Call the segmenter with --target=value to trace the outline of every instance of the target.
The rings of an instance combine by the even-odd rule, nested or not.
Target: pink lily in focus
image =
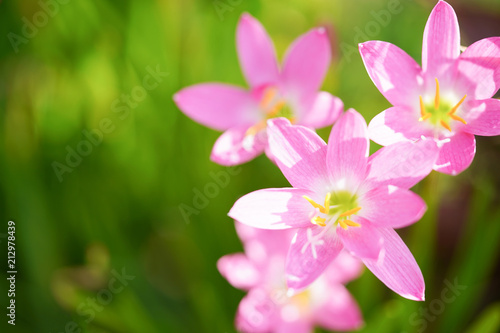
[[[250,87],[249,91],[237,86],[218,83],[206,83],[194,85],[181,90],[174,97],[176,104],[187,116],[208,127],[225,132],[216,141],[211,154],[211,160],[222,165],[231,166],[246,162],[265,152],[269,154],[266,130],[266,120],[277,117],[285,117],[295,123],[314,128],[329,126],[336,120],[343,109],[343,101],[326,92],[318,92],[326,74],[331,60],[331,51],[328,37],[325,28],[316,28],[301,36],[291,45],[286,54],[281,69],[278,64],[273,43],[262,25],[249,14],[243,14],[238,25],[236,42],[240,65]]]
[[[463,171],[471,164],[476,151],[474,135],[491,136],[500,135],[500,100],[492,98],[500,87],[500,37],[486,38],[476,42],[460,53],[460,36],[457,18],[453,8],[444,1],[439,1],[431,13],[424,30],[421,67],[407,54],[395,45],[380,41],[370,41],[359,45],[360,52],[369,75],[376,86],[393,106],[374,117],[369,126],[370,139],[384,146],[406,140],[415,141],[424,137],[439,141],[440,153],[434,169],[443,173],[455,175]]]
[[[330,264],[319,278],[307,288],[292,295],[287,294],[284,271],[287,252],[293,233],[288,230],[268,230],[256,229],[236,222],[236,227],[241,240],[244,244],[245,254],[241,253],[227,255],[219,259],[217,266],[220,272],[234,287],[248,291],[238,307],[236,319],[236,327],[240,332],[257,333],[277,332],[284,333],[306,333],[313,332],[315,324],[330,330],[341,331],[348,331],[360,328],[363,324],[362,315],[356,302],[344,285],[361,274],[362,268],[361,262],[345,252],[341,252],[335,261]]]
[[[415,300],[424,300],[424,281],[418,265],[410,252],[393,228],[405,227],[419,220],[427,209],[424,201],[408,189],[428,175],[438,156],[438,145],[432,140],[422,140],[416,143],[404,142],[383,148],[368,158],[369,144],[366,122],[360,114],[351,109],[341,116],[332,129],[328,145],[314,132],[302,126],[293,126],[285,119],[270,120],[268,126],[270,148],[280,169],[293,187],[258,190],[244,196],[237,201],[229,212],[229,216],[249,226],[266,229],[298,228],[289,250],[286,267],[288,287],[296,290],[303,288],[313,282],[339,253],[344,248],[360,258],[371,271],[391,289],[404,297]]]

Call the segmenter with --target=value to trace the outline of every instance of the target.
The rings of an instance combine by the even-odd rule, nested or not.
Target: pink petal
[[[369,143],[366,123],[363,117],[359,113],[352,109],[350,109],[342,115],[333,127],[329,137],[327,157],[327,165],[331,180],[337,187],[341,183],[346,184],[347,189],[352,190],[356,190],[360,182],[365,179],[367,166],[367,159],[369,152]]]
[[[500,37],[493,37],[480,40],[469,46],[460,56],[456,64],[458,71],[457,82],[457,87],[465,94],[474,99],[484,99],[491,98],[497,92],[500,87]]]
[[[243,243],[247,241],[251,241],[251,240],[260,238],[260,236],[259,232],[262,231],[268,231],[264,229],[255,228],[250,226],[248,226],[235,220],[235,228],[238,236]]]
[[[434,81],[435,78],[439,78],[441,83],[446,82],[451,78],[448,70],[453,63],[460,55],[460,35],[458,21],[455,13],[452,7],[444,1],[439,1],[431,13],[427,22],[424,32],[422,54],[422,67],[426,77],[430,81]]]
[[[194,120],[208,127],[218,130],[226,130],[232,127],[243,125],[249,125],[258,121],[257,105],[248,91],[238,87],[224,84],[214,83],[205,83],[191,86],[183,89],[174,95],[174,100],[181,111]]]
[[[321,238],[322,243],[310,244],[310,236],[316,236],[323,231],[323,227],[312,227],[308,228],[302,228],[298,230],[292,242],[286,261],[286,276],[288,289],[299,290],[306,287],[319,277],[342,249],[342,245],[335,233],[334,230],[328,230]]]
[[[419,122],[419,114],[410,109],[402,107],[392,107],[380,113],[372,119],[368,127],[370,139],[383,146],[388,146],[397,142],[406,141],[411,141],[419,139],[423,135],[427,136],[430,132],[425,126],[424,122]]]
[[[344,286],[340,284],[329,286],[329,288],[323,292],[328,294],[328,300],[320,307],[314,311],[315,322],[323,328],[336,331],[348,331],[360,329],[363,324],[363,320],[361,311],[356,301]]]
[[[269,296],[269,294],[267,290],[259,288],[254,288],[243,298],[238,307],[235,324],[237,329],[242,332],[262,333],[266,333],[274,330],[276,326],[280,323],[279,313],[280,309]]]
[[[305,195],[310,196],[314,195],[310,191],[292,188],[284,188],[282,189],[265,189],[252,192],[238,199],[231,209],[228,215],[234,219],[242,223],[253,227],[265,229],[282,229],[304,227],[312,225],[310,220],[315,210],[303,196]]]
[[[221,257],[217,262],[217,267],[221,275],[227,279],[230,284],[236,288],[247,290],[257,285],[261,278],[261,274],[255,266],[248,259],[245,254],[239,253]]]
[[[245,135],[249,127],[247,126],[242,127],[238,127],[232,128],[223,133],[216,141],[212,150],[210,158],[212,161],[225,166],[233,166],[248,162],[262,153],[267,145],[267,139],[265,133],[259,133],[251,140]]]
[[[277,254],[285,257],[288,252],[291,240],[296,231],[291,229],[281,230],[271,230],[255,228],[236,221],[235,220],[235,225],[237,233],[244,246],[245,253],[249,259],[255,263],[261,263],[268,264],[269,260],[269,255]]]
[[[298,123],[301,125],[313,128],[320,128],[332,125],[343,112],[343,102],[338,98],[333,96],[327,92],[319,92],[306,99],[302,105],[302,109],[307,111],[303,113],[302,117],[299,117]]]
[[[403,297],[413,300],[424,300],[425,286],[422,274],[413,256],[398,234],[392,228],[379,228],[379,232],[382,236],[384,240],[384,244],[383,257],[378,261],[374,259],[362,259],[366,266],[376,276],[389,288]]]
[[[447,174],[456,175],[460,173],[469,167],[475,155],[476,148],[474,135],[464,132],[460,132],[449,138],[449,142],[444,143],[440,150],[439,156],[434,167],[434,170]]]
[[[272,163],[277,164],[276,161],[276,160],[269,147],[269,146],[268,144],[265,150],[265,153],[268,158]]]
[[[377,187],[370,191],[363,196],[361,204],[362,209],[358,214],[369,220],[376,226],[399,228],[405,227],[421,219],[427,208],[425,202],[416,194],[408,190],[399,188],[391,185]]]
[[[241,67],[244,75],[251,87],[256,87],[265,84],[277,84],[279,80],[278,66],[274,46],[270,38],[261,23],[249,14],[246,13],[241,16],[237,31],[237,49]]]
[[[372,186],[393,185],[407,189],[412,187],[428,175],[431,171],[438,157],[439,152],[439,148],[434,140],[420,140],[414,143],[412,142],[400,142],[384,147],[369,157],[369,168],[368,181],[376,185]]]
[[[417,101],[422,87],[421,68],[408,54],[396,46],[387,42],[377,41],[370,41],[359,45],[359,49],[364,63],[370,77],[379,90],[387,99],[391,104],[396,106],[400,105],[413,107],[415,99]]]
[[[479,100],[471,101],[465,105],[469,109],[467,113],[467,125],[463,127],[463,130],[472,134],[484,136],[493,136],[500,135],[500,100],[496,99],[487,99],[485,100]]]
[[[323,28],[316,28],[299,37],[294,42],[287,51],[283,65],[282,78],[283,83],[288,89],[291,94],[295,94],[302,95],[316,92],[321,86],[330,64],[331,58],[331,48],[326,30]]]
[[[326,270],[324,274],[328,281],[332,284],[345,284],[352,280],[358,278],[361,274],[363,270],[363,265],[361,261],[357,258],[350,254],[344,249],[333,261],[330,265]]]
[[[276,162],[284,175],[293,187],[300,188],[316,189],[321,186],[326,182],[328,175],[326,169],[326,155],[327,147],[325,143],[314,131],[302,126],[292,126],[289,121],[283,118],[277,118],[268,121],[268,127],[269,145]]]
[[[291,321],[282,320],[281,322],[273,333],[309,333],[313,332],[314,328],[313,323],[307,318],[300,317],[295,320]],[[284,312],[283,308],[281,311],[286,313],[286,308]],[[295,313],[293,313],[292,316],[295,316]]]
[[[354,255],[360,258],[366,258],[377,259],[380,253],[383,244],[383,240],[378,231],[369,221],[358,217],[352,221],[362,224],[360,227],[347,227],[347,231],[338,225],[337,229],[337,233],[345,248]]]

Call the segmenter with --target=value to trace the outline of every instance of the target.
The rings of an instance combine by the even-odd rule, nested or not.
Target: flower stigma
[[[460,106],[466,100],[467,95],[464,95],[460,101],[453,106],[445,101],[441,100],[440,93],[440,87],[438,79],[436,77],[436,88],[434,100],[431,105],[424,103],[422,95],[419,96],[420,104],[420,112],[421,116],[418,121],[423,121],[428,120],[434,125],[439,125],[451,132],[450,121],[453,120],[458,121],[464,124],[468,124],[465,120],[459,116],[455,114]]]
[[[317,259],[317,255],[316,246],[321,246],[325,244],[324,240],[322,238],[325,233],[329,230],[331,226],[338,225],[346,231],[349,227],[361,227],[361,225],[351,220],[350,216],[358,213],[363,208],[357,205],[356,196],[346,191],[338,191],[336,192],[328,192],[325,196],[324,205],[319,204],[309,197],[307,196],[303,196],[315,209],[315,213],[310,222],[314,225],[324,227],[321,231],[314,235],[312,227],[307,229],[307,240],[301,250],[301,254],[305,252],[309,245],[311,248],[312,254],[314,259]]]
[[[360,224],[352,221],[348,218],[352,215],[354,215],[362,209],[356,202],[356,197],[345,191],[341,191],[337,192],[329,192],[326,194],[323,206],[315,202],[314,200],[307,196],[303,196],[316,210],[316,212],[310,223],[323,227],[331,225],[336,224],[340,225],[345,231],[349,227],[360,227]]]

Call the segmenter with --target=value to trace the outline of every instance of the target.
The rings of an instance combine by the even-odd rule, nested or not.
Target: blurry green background
[[[229,183],[200,210],[185,220],[179,208],[182,204],[193,207],[194,193],[214,181],[210,174],[228,170],[209,161],[210,149],[219,134],[193,122],[177,109],[171,96],[182,87],[200,82],[217,81],[245,85],[235,53],[235,28],[241,12],[250,12],[265,25],[276,44],[279,56],[297,36],[317,25],[327,26],[336,55],[323,88],[342,98],[346,106],[359,110],[368,120],[390,105],[370,81],[357,52],[357,42],[375,38],[395,43],[419,61],[424,24],[435,2],[413,0],[272,0],[262,1],[238,0],[72,1],[46,9],[54,14],[43,17],[43,6],[37,1],[1,1],[0,24],[3,44],[0,50],[0,202],[1,322],[2,332],[78,332],[76,325],[84,332],[234,332],[233,319],[242,292],[231,287],[215,270],[218,257],[242,250],[227,212],[239,196],[258,188],[288,186],[278,169],[262,156],[236,170]],[[428,201],[429,211],[419,223],[400,231],[423,270],[427,288],[425,303],[408,301],[391,292],[368,271],[348,286],[363,310],[366,326],[361,332],[498,332],[500,325],[500,198],[500,138],[478,138],[477,156],[471,168],[456,178],[433,173],[414,189]],[[484,37],[500,35],[500,2],[496,0],[466,1],[452,1],[460,21],[464,46]],[[17,284],[16,289],[16,327],[6,324],[7,221],[16,221]],[[108,131],[81,161],[77,160],[58,179],[53,162],[67,165],[67,153],[87,139],[83,132],[101,128],[103,120]],[[127,110],[121,94],[139,93],[149,69],[164,71],[161,82]],[[436,305],[446,281],[455,282],[468,287],[442,309]],[[390,24],[376,23],[374,14],[399,1],[402,12],[391,16]],[[120,292],[108,293],[110,280],[124,269],[129,278]],[[94,308],[88,301],[98,295],[110,303]],[[319,133],[326,138],[330,129],[322,129]],[[29,22],[40,26],[24,28]],[[358,33],[372,28],[364,37]]]

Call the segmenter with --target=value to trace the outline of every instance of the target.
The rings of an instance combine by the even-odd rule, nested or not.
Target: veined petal
[[[493,136],[500,135],[500,100],[496,99],[488,99],[484,100],[478,100],[472,101],[466,104],[467,110],[467,125],[463,127],[463,130],[472,134],[484,136]]]
[[[408,190],[399,188],[391,185],[380,186],[366,193],[361,200],[360,205],[364,208],[358,213],[363,217],[369,220],[376,226],[385,227],[400,228],[405,227],[420,220],[427,208],[423,199],[413,192]]]
[[[369,151],[369,143],[366,123],[363,117],[353,109],[348,109],[339,119],[333,127],[329,137],[327,157],[327,165],[331,181],[335,184],[343,183],[351,190],[356,190],[357,186],[365,179],[366,175],[367,163]]]
[[[449,138],[448,142],[444,143],[440,150],[439,156],[434,167],[434,170],[447,174],[456,175],[460,173],[469,167],[475,155],[476,148],[474,135],[464,132],[460,132]]]
[[[379,41],[370,41],[359,45],[359,49],[364,63],[370,77],[379,90],[387,99],[392,104],[396,106],[400,105],[413,107],[413,101],[417,100],[422,87],[421,67],[408,54],[396,46],[390,43]]]
[[[239,87],[224,84],[214,83],[205,83],[191,86],[183,89],[174,95],[174,100],[181,111],[194,120],[208,127],[218,130],[226,130],[232,127],[251,124],[257,121],[257,107],[256,103],[249,92]]]
[[[327,92],[322,91],[307,98],[302,104],[301,108],[304,112],[297,122],[301,125],[313,128],[320,128],[332,125],[343,112],[343,101]]]
[[[380,113],[372,119],[368,127],[370,139],[383,146],[388,146],[397,142],[418,140],[422,136],[432,135],[430,131],[425,127],[424,123],[418,121],[419,115],[408,108],[400,107],[392,107]]]
[[[312,237],[316,237],[323,231],[322,227],[315,226],[311,227],[298,229],[296,235],[292,241],[286,262],[286,277],[288,289],[299,290],[306,287],[319,277],[336,256],[342,251],[342,245],[334,231],[335,230],[329,230],[323,234],[321,238],[315,240],[311,243]]]
[[[323,28],[316,28],[299,37],[289,48],[286,53],[283,65],[282,78],[283,83],[292,94],[302,95],[316,92],[321,86],[331,61],[331,48],[326,30]]]
[[[383,257],[377,261],[374,259],[362,259],[369,270],[383,282],[389,288],[403,297],[413,300],[424,300],[425,286],[424,280],[419,267],[410,251],[396,232],[390,228],[379,228],[378,230],[384,240]]]
[[[439,148],[434,140],[420,140],[416,142],[399,142],[382,148],[374,154],[369,157],[369,173],[366,181],[374,184],[373,187],[387,185],[392,185],[408,189],[412,187],[424,178],[431,172],[439,154]]]
[[[275,160],[284,175],[293,187],[300,188],[315,189],[323,185],[328,179],[328,175],[326,169],[326,153],[327,147],[325,142],[313,131],[308,128],[301,126],[292,126],[289,121],[284,118],[277,118],[268,121],[268,131],[270,149],[275,158]]]
[[[217,262],[217,267],[221,275],[226,278],[231,285],[239,289],[247,290],[257,285],[261,278],[260,272],[247,257],[244,253],[237,253],[235,254],[227,255],[220,258]]]
[[[252,192],[238,199],[231,209],[228,215],[234,219],[242,223],[253,227],[265,229],[281,229],[305,227],[312,225],[310,221],[315,209],[303,197],[304,195],[308,196],[315,195],[311,191],[292,188],[284,188],[282,189],[265,189]]]
[[[260,133],[251,139],[247,138],[246,133],[248,126],[244,126],[242,127],[238,127],[232,128],[226,131],[219,137],[215,143],[211,153],[210,159],[220,165],[231,166],[237,165],[248,162],[263,152],[267,145],[267,139],[263,133]]]
[[[319,307],[314,312],[314,318],[316,323],[323,328],[335,331],[348,331],[360,329],[363,324],[363,320],[361,311],[356,301],[346,288],[340,284],[328,286],[328,289],[322,292],[327,295],[327,300]]]
[[[359,217],[352,221],[362,225],[359,227],[349,227],[345,231],[341,226],[337,227],[337,233],[346,249],[353,253],[356,256],[360,258],[367,258],[376,259],[378,258],[383,245],[383,240],[376,227],[372,226],[370,222],[365,219]]]
[[[269,146],[268,144],[265,150],[265,153],[268,158],[272,163],[276,164],[276,160],[269,147]]]
[[[240,63],[243,73],[251,87],[256,87],[264,84],[275,83],[279,82],[279,73],[276,55],[273,43],[261,23],[249,14],[246,13],[241,16],[237,30],[237,50]]]
[[[493,97],[500,87],[500,37],[493,37],[491,38],[486,38],[476,42],[468,47],[460,56],[456,64],[458,72],[456,85],[458,90],[474,99],[487,99]]]
[[[458,21],[455,13],[452,7],[444,1],[439,1],[431,13],[428,20],[424,31],[422,53],[422,67],[426,77],[431,81],[438,77],[442,83],[447,82],[451,78],[449,69],[460,54],[460,35]]]

